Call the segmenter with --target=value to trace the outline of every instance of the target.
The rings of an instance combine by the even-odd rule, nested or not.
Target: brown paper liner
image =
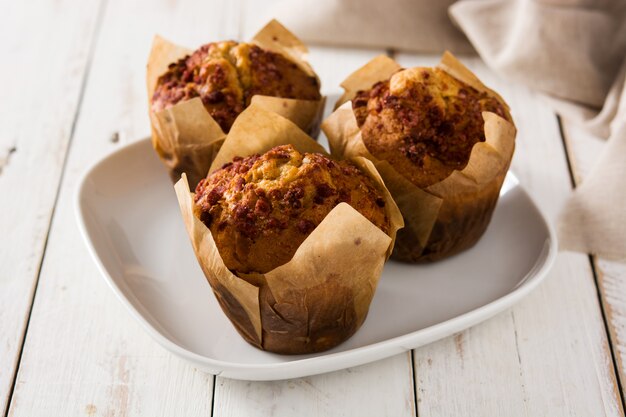
[[[444,180],[425,188],[416,187],[386,161],[381,161],[371,155],[364,143],[350,101],[343,103],[321,126],[328,138],[332,154],[339,158],[365,157],[373,162],[404,216],[405,228],[399,231],[392,256],[396,259],[413,262],[432,261],[453,255],[474,245],[483,234],[490,220],[514,152],[516,130],[513,124],[493,113],[483,112],[486,141],[474,144],[468,163],[464,169],[455,171]],[[391,78],[391,84],[400,85],[413,75],[413,70],[397,72],[400,66],[387,57],[381,56],[374,59],[351,75],[341,84],[347,89],[341,100],[351,100],[357,91],[369,89],[374,83]],[[497,97],[509,109],[499,95],[483,85],[477,77],[447,51],[443,56],[439,68],[476,89]]]
[[[167,168],[173,181],[177,181],[184,171],[193,187],[206,175],[211,162],[219,149],[226,135],[206,110],[198,97],[178,104],[159,112],[149,111],[152,129],[152,145]],[[258,95],[253,97],[252,101],[291,120],[306,132],[315,137],[318,135],[325,102],[324,96],[321,100],[310,100],[288,99]],[[309,75],[317,77],[306,59],[308,51],[305,45],[276,20],[272,20],[254,36],[251,42],[277,53],[283,54],[295,63]],[[147,86],[149,105],[155,89],[158,78],[167,70],[168,65],[184,57],[193,51],[170,42],[157,35],[154,39],[147,65]]]
[[[223,310],[244,339],[258,348],[283,354],[298,354],[316,352],[328,349],[347,339],[358,329],[365,319],[385,261],[391,253],[397,230],[402,227],[402,216],[372,163],[364,158],[356,158],[354,163],[377,183],[385,198],[387,214],[390,221],[390,234],[386,234],[346,203],[342,203],[334,208],[300,246],[290,261],[265,274],[242,274],[238,276],[226,268],[210,231],[194,214],[192,196],[185,175],[175,186],[183,218],[197,258]],[[245,156],[266,151],[278,145],[291,144],[301,152],[318,152],[326,154],[322,147],[287,119],[253,104],[238,117],[212,164],[211,171],[232,160],[234,156]]]
[[[340,84],[345,92],[335,105],[335,110],[347,101],[351,100],[356,94],[360,90],[368,89],[377,82],[388,79],[396,72],[402,68],[397,62],[385,55],[379,55],[351,74]]]

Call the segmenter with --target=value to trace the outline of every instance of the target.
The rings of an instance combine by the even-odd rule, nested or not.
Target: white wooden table
[[[202,373],[166,352],[145,334],[108,289],[79,236],[72,201],[80,172],[104,155],[149,133],[144,76],[145,62],[153,34],[159,33],[184,45],[195,46],[211,40],[248,39],[258,27],[250,27],[249,17],[265,5],[252,1],[134,0],[33,0],[28,2],[0,1],[0,80],[0,299],[0,416],[146,416],[169,415],[193,416],[330,415],[355,416],[623,416],[626,381],[626,267],[580,254],[562,253],[545,283],[516,307],[476,327],[414,351],[357,368],[295,380],[261,383],[230,380]],[[513,169],[543,210],[554,220],[573,187],[584,178],[603,143],[560,120],[538,95],[521,86],[508,84],[489,71],[476,57],[461,58],[510,103],[519,131]],[[311,61],[322,79],[324,93],[337,93],[340,80],[374,56],[387,51],[405,66],[435,64],[437,57],[400,54],[389,51],[311,47]]]

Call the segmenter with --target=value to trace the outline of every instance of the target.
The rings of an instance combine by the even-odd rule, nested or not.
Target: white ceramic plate
[[[106,280],[122,302],[155,340],[176,355],[211,373],[237,379],[268,380],[292,378],[327,372],[379,360],[431,342],[472,326],[511,306],[538,285],[546,275],[556,255],[556,239],[551,227],[512,174],[507,176],[498,205],[488,230],[475,247],[450,259],[426,266],[409,265],[390,261],[385,267],[366,322],[350,340],[325,353],[297,356],[284,356],[261,351],[247,344],[237,333],[221,310],[195,258],[182,221],[172,184],[147,139],[123,148],[102,160],[87,172],[78,190],[76,202],[80,228],[94,258]]]

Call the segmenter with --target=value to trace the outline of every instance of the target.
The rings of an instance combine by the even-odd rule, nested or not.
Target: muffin
[[[393,94],[390,89],[390,80],[378,82],[372,88],[358,92],[352,101],[352,107],[366,147],[375,158],[387,161],[417,187],[424,188],[441,181],[451,175],[454,170],[462,170],[468,163],[473,146],[478,142],[485,142],[484,122],[482,112],[492,112],[511,122],[506,105],[495,97],[475,89],[438,68],[412,68],[403,71],[406,81],[400,85],[394,85]]]
[[[151,111],[158,112],[170,107],[181,101],[199,97],[206,110],[227,134],[235,119],[250,103],[254,95],[260,95],[303,100],[321,100],[320,85],[317,77],[308,74],[295,63],[282,55],[262,48],[254,44],[228,41],[209,43],[202,46],[191,54],[169,65],[168,70],[158,78],[151,102]]]
[[[196,193],[191,193],[185,175],[175,186],[184,221],[197,258],[218,302],[239,333],[247,342],[260,349],[283,354],[298,354],[318,352],[334,347],[354,334],[365,320],[385,262],[391,253],[397,230],[402,227],[402,216],[372,163],[363,157],[341,162],[331,159],[320,145],[285,118],[252,104],[235,121],[208,174],[196,187]]]
[[[176,45],[158,36],[154,39],[147,66],[147,85],[153,147],[168,170],[172,181],[176,182],[184,172],[194,185],[205,176],[226,135],[241,112],[254,103],[291,120],[312,137],[318,136],[325,99],[321,96],[319,79],[306,60],[307,48],[298,39],[279,23],[273,19],[249,42],[222,41],[208,43],[193,51]]]
[[[383,195],[375,186],[372,180],[352,164],[346,161],[336,162],[324,155],[317,153],[300,153],[291,145],[282,145],[271,149],[262,155],[257,154],[243,158],[238,157],[212,173],[198,184],[195,194],[196,214],[209,229],[227,268],[238,273],[266,273],[289,261],[302,243],[336,205],[343,202],[350,205],[384,232],[389,233],[389,221],[386,214]]]
[[[438,260],[462,251],[474,245],[485,231],[498,198],[500,188],[513,154],[515,131],[508,107],[497,94],[483,86],[472,74],[448,53],[439,67],[402,69],[398,67],[391,71],[387,62],[380,80],[354,92],[350,104],[345,104],[339,113],[346,115],[341,123],[355,124],[353,132],[345,126],[339,128],[337,119],[323,125],[334,152],[342,157],[358,155],[366,156],[375,162],[404,215],[406,228],[399,232],[393,255],[395,259],[414,262]],[[353,78],[350,85],[358,85]],[[372,77],[370,65],[368,77]]]

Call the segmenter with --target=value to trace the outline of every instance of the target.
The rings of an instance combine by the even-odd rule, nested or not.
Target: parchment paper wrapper
[[[363,158],[356,158],[355,163],[377,183],[385,198],[387,214],[391,224],[390,235],[386,234],[346,203],[342,203],[335,207],[301,245],[290,261],[265,274],[243,274],[239,276],[227,269],[219,253],[210,230],[194,215],[193,200],[185,175],[175,186],[183,218],[197,258],[223,310],[244,339],[260,349],[287,354],[311,353],[328,349],[349,338],[361,325],[365,319],[385,261],[391,253],[397,230],[402,227],[402,216],[371,162]],[[290,121],[252,104],[237,119],[213,163],[211,171],[232,160],[233,156],[245,156],[266,151],[276,146],[290,143],[301,152],[318,152],[326,154],[322,147]]]
[[[346,92],[340,100],[340,106],[321,126],[327,136],[333,156],[343,158],[362,156],[373,162],[404,216],[405,228],[399,231],[392,258],[412,262],[431,261],[455,254],[472,246],[479,240],[489,223],[514,152],[516,130],[513,124],[491,112],[482,112],[486,141],[474,144],[467,166],[462,170],[456,170],[447,178],[426,188],[419,188],[409,181],[386,161],[375,158],[368,150],[363,141],[350,101],[359,90],[369,89],[376,82],[396,77],[393,81],[401,83],[404,77],[411,77],[411,71],[397,72],[401,67],[387,56],[379,56],[351,75],[342,84]],[[477,77],[446,51],[438,67],[476,89],[495,96],[506,106],[499,95],[482,84]]]
[[[158,112],[150,112],[153,146],[168,169],[173,181],[177,181],[184,171],[193,186],[205,176],[212,161],[226,136],[218,124],[205,109],[200,98],[194,98]],[[325,100],[325,96],[320,100],[310,100],[288,99],[257,95],[252,98],[252,102],[290,119],[306,132],[314,137],[318,136]],[[286,56],[309,75],[317,77],[306,59],[308,51],[305,45],[277,21],[272,19],[250,42],[263,48]],[[149,108],[151,108],[151,102],[158,78],[167,71],[168,65],[192,53],[192,50],[176,45],[157,35],[154,39],[147,66],[147,85]]]

